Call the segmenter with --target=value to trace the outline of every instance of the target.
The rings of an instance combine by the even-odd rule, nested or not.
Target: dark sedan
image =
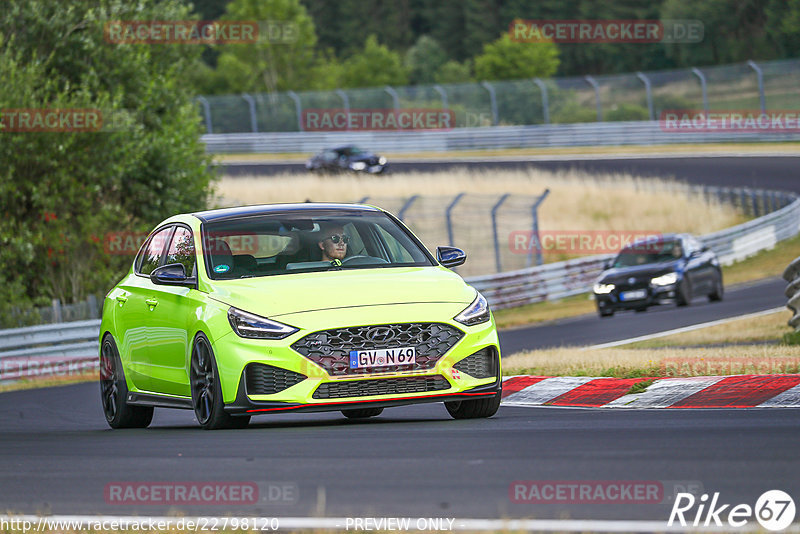
[[[332,172],[362,172],[372,174],[380,174],[387,168],[386,158],[364,150],[352,145],[348,145],[334,148],[326,149],[316,154],[306,162],[306,167],[309,171]]]
[[[721,268],[716,254],[692,236],[684,234],[667,234],[656,240],[636,242],[621,250],[615,259],[609,262],[593,287],[598,313],[601,317],[608,317],[621,310],[645,311],[650,306],[674,302],[679,306],[687,306],[695,296],[706,295],[711,302],[723,299],[723,285]]]

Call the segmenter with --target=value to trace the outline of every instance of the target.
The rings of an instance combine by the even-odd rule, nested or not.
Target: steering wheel
[[[365,255],[354,255],[346,258],[342,260],[342,264],[345,265],[349,263],[352,263],[356,265],[373,264],[385,264],[389,262],[382,258],[369,256]]]

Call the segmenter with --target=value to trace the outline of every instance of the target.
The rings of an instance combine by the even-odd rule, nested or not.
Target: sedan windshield
[[[661,241],[654,243],[635,244],[622,250],[616,258],[613,264],[613,268],[620,268],[673,261],[682,257],[682,249],[680,241]]]
[[[327,270],[435,265],[429,255],[409,232],[383,213],[353,211],[349,212],[326,210],[304,210],[300,212],[286,212],[207,222],[203,224],[202,238],[207,274],[212,279],[233,279]]]

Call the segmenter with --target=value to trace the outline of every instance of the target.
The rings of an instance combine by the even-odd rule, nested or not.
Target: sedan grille
[[[392,395],[445,390],[450,388],[450,384],[443,376],[437,376],[390,378],[386,379],[341,381],[321,384],[313,394],[313,399],[329,399],[394,394]]]
[[[331,376],[354,375],[374,373],[432,369],[440,358],[446,354],[464,335],[462,331],[449,325],[440,323],[406,323],[362,326],[321,331],[306,335],[292,345],[293,349],[326,370]],[[369,350],[402,347],[416,347],[416,364],[350,369],[350,350]]]
[[[492,377],[496,376],[496,351],[491,347],[487,347],[461,360],[452,367],[459,371],[479,379]]]
[[[252,395],[264,395],[275,394],[301,382],[307,378],[306,376],[289,370],[264,364],[256,363],[252,363],[247,366],[245,371],[246,387],[247,394]]]

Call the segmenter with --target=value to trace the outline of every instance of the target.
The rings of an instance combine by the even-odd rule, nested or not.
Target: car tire
[[[721,273],[718,273],[715,283],[714,288],[708,296],[708,301],[713,302],[722,301],[724,294],[724,287]]]
[[[608,310],[598,309],[598,314],[600,318],[607,318],[612,317],[615,313],[613,309],[612,310]]]
[[[383,411],[383,408],[361,408],[359,409],[350,409],[341,411],[344,416],[350,419],[363,419],[380,415]]]
[[[101,345],[100,356],[100,388],[102,405],[105,418],[110,427],[115,429],[124,428],[145,428],[151,423],[154,411],[153,407],[136,406],[127,404],[128,390],[123,368],[116,344],[111,334],[106,334]]]
[[[199,333],[195,338],[192,350],[190,369],[190,377],[192,404],[197,420],[201,427],[206,430],[211,430],[231,428],[245,428],[248,424],[251,416],[233,416],[225,412],[217,365],[210,342],[203,333]]]
[[[489,398],[444,402],[445,406],[449,414],[455,419],[487,418],[493,416],[497,411],[499,407],[501,399],[501,394],[499,393]]]
[[[677,306],[682,307],[688,306],[691,302],[692,298],[692,292],[691,287],[688,281],[684,278],[681,282],[678,288],[676,299]]]

